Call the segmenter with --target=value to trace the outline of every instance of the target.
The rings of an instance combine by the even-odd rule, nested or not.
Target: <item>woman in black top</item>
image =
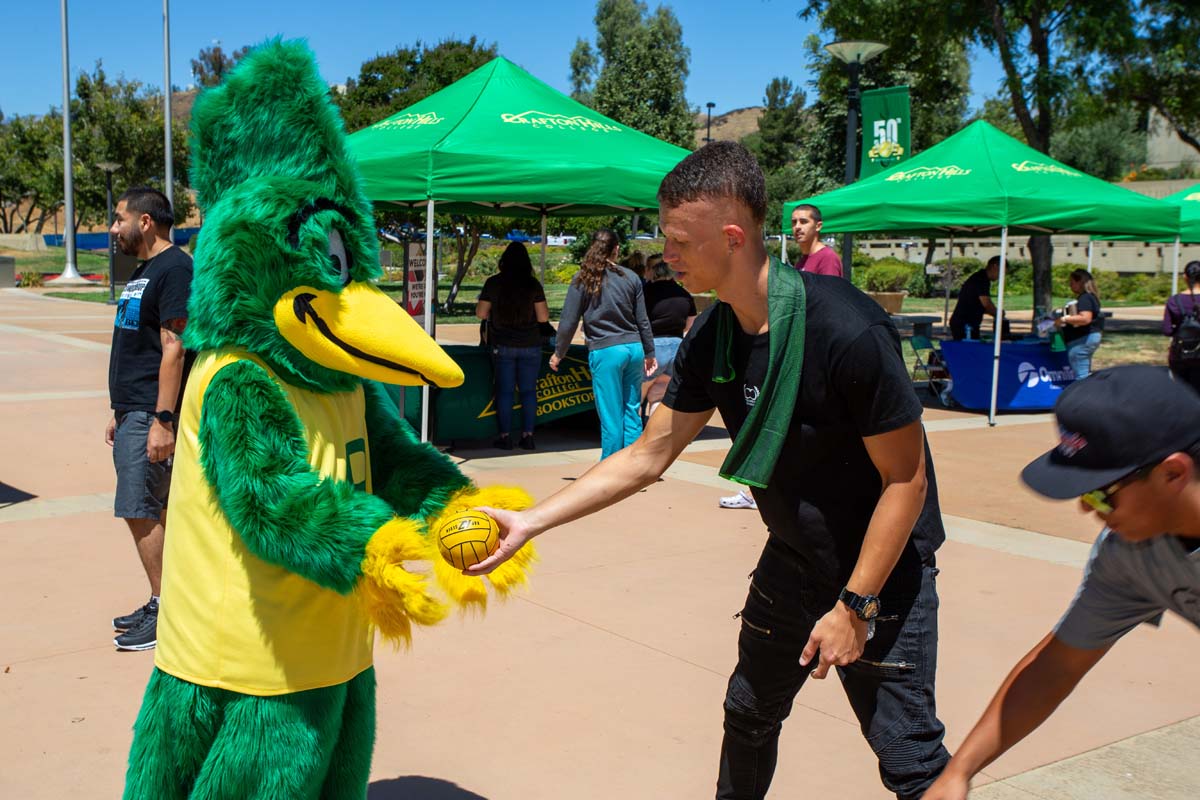
[[[1072,293],[1076,295],[1075,303],[1069,303],[1063,316],[1055,321],[1061,332],[1067,351],[1068,359],[1076,380],[1082,380],[1090,374],[1092,357],[1100,344],[1102,324],[1100,318],[1101,309],[1095,279],[1086,269],[1076,269],[1070,275],[1069,283]]]
[[[477,303],[476,316],[488,322],[488,344],[492,351],[495,380],[495,405],[500,435],[493,444],[500,449],[513,449],[511,436],[514,384],[519,392],[522,415],[522,434],[519,445],[523,449],[534,450],[533,430],[536,418],[536,384],[541,362],[541,343],[540,324],[550,319],[543,287],[533,275],[530,258],[524,245],[513,241],[499,259],[499,273],[486,280]]]
[[[644,288],[644,298],[654,340],[657,368],[643,383],[642,394],[646,412],[645,417],[649,417],[664,395],[673,372],[672,368],[678,348],[697,315],[695,303],[690,293],[676,282],[672,268],[658,256],[652,256],[647,260],[646,273],[647,282]]]

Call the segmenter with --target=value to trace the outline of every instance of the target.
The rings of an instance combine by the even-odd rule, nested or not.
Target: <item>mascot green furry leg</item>
[[[464,576],[440,559],[428,531],[447,515],[477,505],[522,509],[532,501],[521,489],[475,486],[442,453],[418,441],[381,384],[458,386],[464,378],[458,366],[392,301],[370,283],[380,275],[372,214],[345,150],[344,132],[310,53],[303,44],[272,41],[247,55],[223,85],[202,94],[195,106],[192,181],[207,217],[198,244],[185,344],[199,352],[184,395],[177,440],[155,665],[135,727],[125,798],[362,798],[366,795],[375,728],[374,634],[407,643],[412,624],[433,625],[447,614],[447,605],[431,593],[426,575],[404,569],[408,562],[430,561],[437,584],[454,603],[484,605],[489,594],[483,580]],[[501,595],[524,582],[535,555],[528,548],[488,578]]]

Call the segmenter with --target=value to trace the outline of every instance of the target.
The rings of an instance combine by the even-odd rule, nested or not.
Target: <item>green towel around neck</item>
[[[768,362],[766,375],[757,400],[740,430],[720,470],[720,475],[727,479],[757,488],[766,488],[784,445],[800,388],[806,329],[806,298],[804,282],[800,272],[771,256],[768,277]],[[719,383],[732,382],[737,376],[732,364],[733,341],[738,321],[729,303],[719,302],[713,312],[716,326],[716,355],[713,368],[713,381]]]

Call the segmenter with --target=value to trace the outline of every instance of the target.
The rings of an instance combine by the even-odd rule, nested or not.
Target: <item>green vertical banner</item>
[[[860,178],[866,178],[876,174],[910,156],[910,113],[909,90],[907,86],[894,87],[864,91],[861,100],[863,141]]]

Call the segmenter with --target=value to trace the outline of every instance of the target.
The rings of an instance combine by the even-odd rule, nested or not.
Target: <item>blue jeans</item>
[[[641,433],[640,392],[644,374],[644,350],[640,343],[614,345],[590,351],[589,356],[595,406],[601,422],[602,460],[633,443]]]
[[[498,345],[492,348],[495,388],[496,412],[500,434],[510,435],[512,431],[512,421],[514,385],[518,391],[522,415],[522,433],[533,433],[537,414],[536,385],[541,362],[541,346],[517,347]]]
[[[1100,332],[1091,332],[1084,337],[1074,340],[1067,345],[1067,358],[1077,381],[1088,377],[1091,371],[1091,360],[1101,341],[1102,336]]]
[[[765,797],[775,769],[779,734],[796,696],[817,661],[801,668],[798,661],[816,622],[835,605],[840,587],[824,577],[815,577],[797,554],[770,536],[754,572],[741,616],[742,627],[738,642],[738,662],[728,684],[717,793],[718,800],[756,799]],[[883,785],[901,800],[920,798],[944,768],[950,757],[942,743],[944,728],[936,715],[934,692],[937,652],[937,616],[936,567],[896,567],[912,571],[910,592],[884,593],[874,636],[868,643],[860,660],[836,670],[866,740],[876,755]]]

